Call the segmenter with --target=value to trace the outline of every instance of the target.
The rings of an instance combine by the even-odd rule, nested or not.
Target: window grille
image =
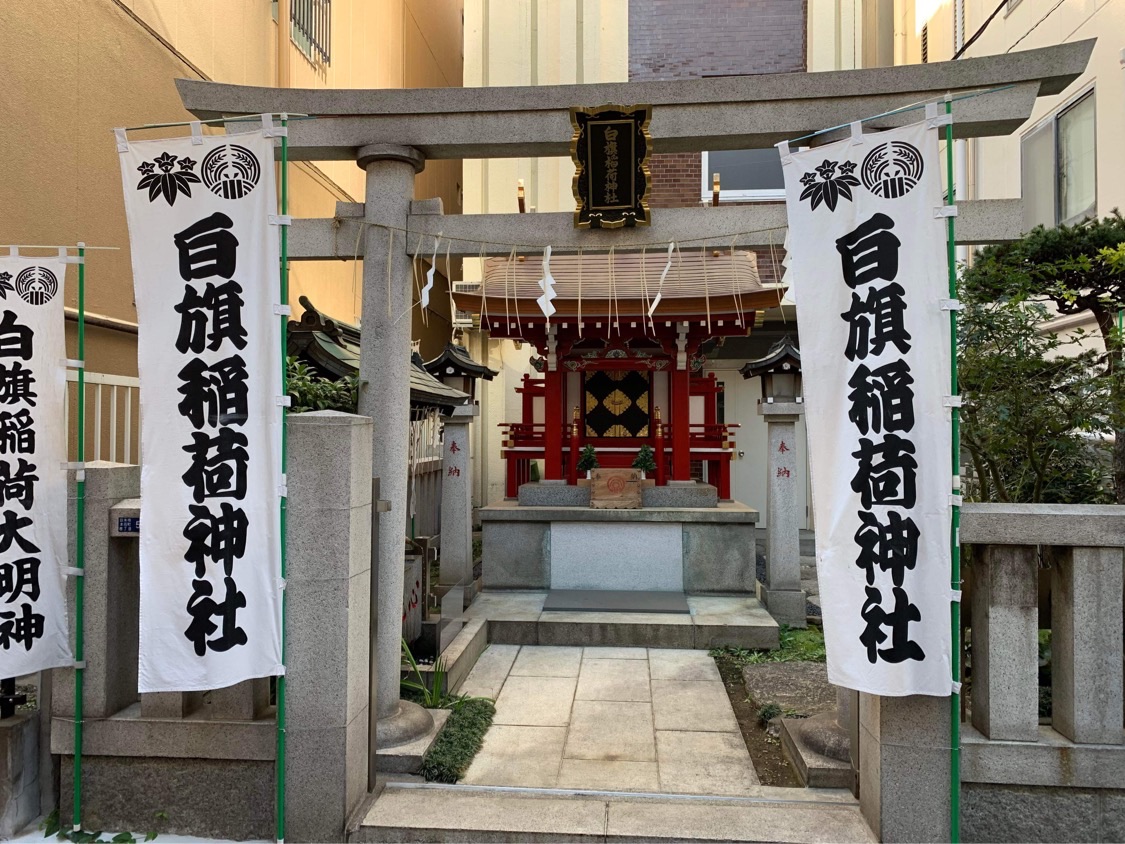
[[[311,60],[330,65],[331,57],[331,0],[290,0],[292,31],[292,38],[298,46]]]

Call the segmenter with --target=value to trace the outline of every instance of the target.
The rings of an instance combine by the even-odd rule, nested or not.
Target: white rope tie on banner
[[[126,129],[122,128],[114,128],[113,131],[115,138],[117,151],[120,153],[125,153],[129,151],[129,145],[126,133]]]
[[[260,118],[262,122],[262,136],[268,138],[273,138],[288,137],[288,126],[276,126],[273,122],[272,114],[261,114]],[[288,115],[280,115],[282,120],[288,119]]]
[[[667,260],[659,280],[657,293],[649,308],[649,316],[651,320],[662,299],[662,291],[665,280],[672,266],[672,256],[676,246],[675,242],[668,242],[667,253]]]
[[[850,139],[853,144],[862,144],[864,140],[863,126],[861,121],[855,121],[850,124]]]
[[[273,307],[273,314],[279,316],[284,316],[288,317],[292,315],[292,310],[290,305],[286,304],[275,304]]]
[[[288,395],[282,396],[276,396],[275,401],[276,405],[280,407],[285,407],[287,408],[292,406],[292,397]]]
[[[550,271],[551,246],[547,246],[544,251],[542,262],[543,277],[538,283],[543,293],[537,300],[541,310],[546,318],[548,328],[550,324],[550,317],[557,311],[552,302],[556,296],[554,287],[555,281]]]
[[[204,144],[202,129],[202,123],[199,121],[193,121],[189,123],[191,134],[191,143],[196,146]]]
[[[292,215],[283,215],[267,214],[268,225],[289,226],[292,224]]]
[[[84,577],[84,569],[82,568],[70,566],[60,567],[61,573],[66,577]]]
[[[958,216],[958,207],[955,205],[947,205],[934,208],[934,219],[940,219]]]
[[[957,299],[939,299],[940,309],[943,311],[960,311],[964,310],[964,305]]]
[[[439,246],[443,233],[439,232],[434,241],[433,251],[429,270],[425,273],[426,283],[421,292],[420,302],[423,313],[424,324],[428,325],[428,312],[431,292],[435,284],[436,265]]]
[[[961,603],[962,601],[962,590],[951,590],[951,596],[950,598],[952,602]]]
[[[85,361],[77,359],[63,359],[61,362],[61,367],[69,369],[85,369]]]
[[[960,507],[963,502],[963,496],[959,494],[949,494],[949,503],[954,506]]]
[[[963,406],[962,402],[963,398],[959,393],[958,395],[948,395],[943,397],[943,406],[951,408],[959,408]]]

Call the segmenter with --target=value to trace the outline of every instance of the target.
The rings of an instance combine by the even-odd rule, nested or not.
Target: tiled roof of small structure
[[[300,319],[289,323],[288,353],[300,358],[326,377],[334,379],[356,374],[359,370],[360,354],[360,328],[328,317],[319,312],[306,296],[301,296],[298,301],[305,309]],[[415,408],[439,407],[448,408],[462,405],[469,401],[469,395],[441,382],[426,371],[419,356],[414,354],[411,361],[409,377],[411,406]]]
[[[739,370],[744,378],[751,378],[776,372],[797,373],[801,372],[801,358],[800,351],[791,337],[787,335],[774,344],[766,355],[758,359],[749,361]]]
[[[472,359],[465,347],[452,343],[447,344],[441,355],[424,364],[425,370],[436,377],[444,375],[463,375],[490,381],[500,373]]]

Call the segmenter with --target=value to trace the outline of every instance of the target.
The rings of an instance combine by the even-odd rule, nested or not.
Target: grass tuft
[[[482,744],[484,736],[491,724],[495,713],[495,705],[489,698],[466,698],[458,708],[454,709],[434,744],[423,760],[422,775],[428,781],[454,784],[463,776]]]
[[[810,625],[807,629],[798,629],[782,626],[779,631],[779,649],[771,651],[747,649],[734,646],[723,646],[712,648],[709,652],[714,659],[725,659],[740,665],[799,661],[826,662],[826,656],[823,631],[819,626]]]

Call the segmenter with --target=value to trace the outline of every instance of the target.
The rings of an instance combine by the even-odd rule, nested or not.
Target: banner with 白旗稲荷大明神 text
[[[880,695],[951,694],[950,552],[951,496],[950,342],[946,233],[937,130],[923,123],[885,132],[851,136],[848,140],[783,156],[788,216],[788,279],[795,289],[801,352],[820,589],[830,682],[837,685]]]
[[[66,361],[63,293],[66,264],[60,257],[44,258],[14,255],[0,258],[0,677],[7,678],[72,664],[63,578],[67,557],[67,453],[65,419]]]
[[[152,141],[118,141],[129,230],[139,331],[141,432],[140,633],[139,690],[143,692],[207,690],[281,673],[280,493],[281,377],[278,301],[279,243],[272,140],[255,133],[235,136],[209,135]]]

